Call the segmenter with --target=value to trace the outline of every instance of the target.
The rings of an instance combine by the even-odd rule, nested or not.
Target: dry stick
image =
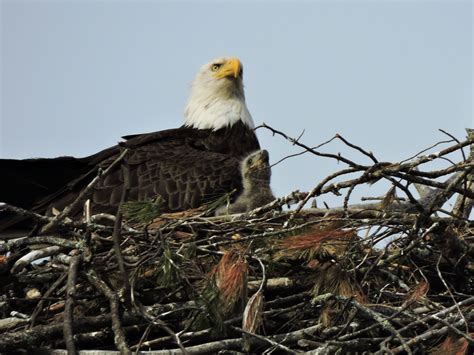
[[[391,333],[391,338],[397,338],[402,344],[404,349],[408,354],[412,354],[410,349],[406,344],[403,338],[398,330],[394,328],[390,322],[380,314],[376,312],[361,304],[355,300],[353,298],[335,295],[331,293],[326,293],[313,298],[312,303],[322,303],[326,302],[331,299],[335,299],[342,302],[348,302],[355,308],[368,316],[378,323],[381,327]]]
[[[390,181],[393,185],[397,187],[405,193],[410,202],[418,211],[418,212],[423,213],[425,212],[425,209],[411,193],[408,188],[404,186],[399,182],[395,179],[389,176],[384,175],[384,178]]]
[[[154,317],[147,312],[145,307],[143,307],[143,305],[137,301],[135,301],[137,307],[140,312],[142,313],[143,317],[155,325],[156,325],[163,329],[175,342],[179,347],[183,354],[188,354],[188,352],[182,343],[179,335],[174,332],[163,320],[159,319],[160,315],[155,317]],[[139,347],[138,346],[137,351],[139,351]]]
[[[41,233],[46,233],[54,228],[58,225],[73,211],[82,204],[92,190],[102,178],[108,175],[125,157],[128,152],[128,149],[124,149],[114,162],[113,162],[104,170],[99,170],[95,178],[84,188],[73,202],[69,205],[64,208],[65,209],[46,225],[42,228]]]
[[[358,184],[355,184],[350,187],[349,188],[347,192],[345,198],[344,196],[343,207],[346,211],[347,210],[349,202],[349,200],[351,196],[357,185]]]
[[[437,178],[448,175],[474,167],[474,162],[470,161],[467,161],[462,163],[458,163],[442,169],[430,171],[420,171],[417,166],[409,170],[404,172],[412,174],[413,176],[417,176],[427,178]]]
[[[351,339],[356,338],[365,333],[380,326],[380,323],[375,323],[362,329],[356,331],[339,337],[338,340],[339,341],[343,342]],[[397,312],[393,314],[386,318],[387,321],[393,320],[405,311],[410,307],[410,303],[405,303]]]
[[[75,255],[70,258],[70,263],[66,288],[66,298],[64,312],[64,316],[63,335],[67,350],[69,354],[77,354],[76,347],[74,342],[73,319],[74,300],[75,294],[78,269],[82,259],[81,255]]]
[[[397,170],[402,171],[411,171],[415,167],[427,162],[429,162],[433,160],[449,154],[462,148],[466,146],[470,145],[474,143],[474,137],[471,137],[461,142],[444,149],[438,152],[427,155],[421,156],[405,163],[401,163]],[[420,174],[420,172],[414,174]]]
[[[428,147],[405,159],[400,162],[403,163],[411,161],[416,158],[436,147],[443,144],[453,143],[453,141],[451,138],[450,140],[440,141]]]
[[[295,351],[273,340],[263,336],[243,330],[242,328],[234,326],[231,326],[231,328],[240,332],[241,332],[246,335],[253,337],[262,341],[270,344],[274,347],[286,352],[284,353],[295,354],[299,353]]]
[[[357,164],[339,155],[322,153],[318,152],[311,148],[301,143],[297,139],[290,137],[284,133],[273,128],[264,123],[260,126],[273,132],[273,134],[277,134],[283,137],[295,145],[297,145],[303,148],[307,151],[319,156],[327,157],[336,159],[337,161],[341,161],[358,170],[367,170],[376,166],[388,165],[389,169],[384,173],[389,174],[402,171],[410,172],[417,166],[426,162],[428,162],[462,148],[467,145],[474,143],[474,137],[471,137],[465,141],[458,143],[439,152],[424,156],[422,156],[407,163],[399,164],[378,163],[371,167]],[[302,204],[298,207],[297,211],[301,210],[302,206],[314,195],[310,193]],[[366,155],[370,157],[370,154],[361,148],[359,150],[356,146],[347,144],[350,146],[362,152]],[[339,137],[343,142],[345,141]]]
[[[187,347],[188,352],[191,354],[217,354],[221,350],[232,349],[241,350],[241,338],[235,338],[233,339],[229,339],[219,340],[207,343],[200,344]],[[158,350],[147,352],[145,353],[152,355],[174,355],[183,354],[182,350],[178,348],[179,349]]]
[[[63,330],[63,324],[59,323],[47,325],[39,325],[30,330],[21,330],[7,333],[3,333],[0,337],[0,353],[11,353],[12,351],[27,348],[36,347],[43,343],[47,342],[62,336]],[[95,329],[100,329],[106,327],[110,327],[111,317],[110,313],[98,316],[77,318],[74,326],[77,332],[90,332]],[[124,317],[125,323],[132,324],[130,323],[137,324],[142,320],[138,317],[127,314]]]
[[[122,172],[124,179],[123,187],[120,204],[116,214],[114,225],[113,238],[113,246],[116,258],[118,263],[119,269],[121,273],[125,291],[125,299],[127,304],[131,305],[131,300],[130,285],[128,273],[125,267],[124,259],[120,247],[121,241],[120,241],[122,225],[122,211],[121,207],[127,200],[130,187],[130,174],[128,164],[122,162]]]
[[[72,241],[62,238],[50,236],[42,236],[38,237],[22,238],[16,240],[10,241],[4,244],[0,244],[0,254],[17,249],[25,245],[46,244],[59,246],[64,248],[73,249],[80,248],[80,243]]]
[[[439,337],[448,333],[448,332],[451,328],[447,326],[445,326],[439,329],[433,329],[426,332],[420,335],[414,337],[408,340],[407,340],[406,344],[409,345],[414,345],[425,340],[427,340],[434,337]],[[404,351],[404,348],[400,346],[391,350],[393,354],[397,354]],[[458,321],[451,325],[455,327],[461,327],[464,323],[463,319]]]
[[[432,192],[431,188],[425,185],[414,183],[415,188],[417,191],[419,195],[421,200],[425,198],[432,193]],[[419,168],[415,168],[416,171]]]
[[[446,131],[442,129],[439,129],[439,131],[440,131],[451,138],[454,141],[459,144],[460,143],[461,143],[455,136]],[[467,160],[463,150],[461,149],[460,151],[463,158],[464,162]],[[465,138],[469,139],[470,138],[469,135]],[[468,129],[466,129],[468,132],[469,133]]]
[[[401,249],[399,249],[394,253],[389,256],[385,259],[382,259],[375,265],[380,268],[385,265],[390,263],[400,257],[408,255],[411,250],[429,234],[433,230],[439,226],[439,222],[434,222],[429,228],[425,230],[425,232],[420,235],[412,240],[405,248]]]
[[[54,218],[52,217],[48,217],[19,207],[8,204],[6,204],[0,203],[0,212],[6,211],[11,212],[19,216],[30,218],[36,221],[44,223],[50,222]]]
[[[417,214],[397,212],[389,212],[377,210],[363,209],[351,209],[345,210],[341,208],[324,209],[312,208],[303,210],[302,216],[318,216],[322,218],[342,215],[346,217],[342,220],[346,220],[349,218],[353,220],[359,220],[367,223],[367,220],[373,220],[374,224],[383,223],[389,225],[405,225],[409,226],[413,225],[419,217]],[[298,225],[280,230],[271,231],[267,231],[242,237],[241,239],[231,240],[226,239],[222,241],[213,242],[205,241],[208,247],[212,247],[216,248],[223,245],[238,244],[249,240],[272,237],[273,236],[285,236],[290,233],[297,232],[309,226],[320,223],[323,220],[314,220]],[[466,222],[462,220],[459,223],[451,218],[431,218],[433,223],[440,223],[448,222],[454,225],[460,224],[465,226]],[[390,261],[401,256],[398,254],[389,259]],[[199,248],[204,251],[211,252],[205,248]],[[415,239],[417,242],[423,237]],[[415,243],[410,249],[416,245]]]
[[[469,332],[468,328],[467,331],[466,333],[465,333],[459,330],[447,321],[444,319],[434,317],[433,319],[442,324],[450,328],[453,332],[462,337],[463,337],[472,344],[474,344],[474,338],[471,337],[467,332]]]
[[[345,169],[331,175],[326,178],[314,188],[300,203],[293,213],[294,214],[299,213],[304,206],[309,200],[312,197],[324,194],[330,192],[336,192],[343,188],[349,188],[357,184],[361,184],[376,179],[380,176],[388,177],[388,174],[385,169],[380,170],[370,177],[368,173],[364,178],[362,177],[330,184],[330,185],[323,187],[327,182],[340,175],[356,172],[358,170],[349,169]],[[442,183],[403,173],[391,171],[391,174],[396,177],[403,179],[409,182],[421,184],[438,188],[443,190],[449,187],[450,191],[456,192],[468,196],[466,197],[474,196],[474,192],[469,191],[457,187],[455,183],[452,183],[454,179],[448,179],[448,183]],[[412,203],[407,203],[403,204],[400,204],[400,209],[407,210],[416,206]],[[423,205],[424,201],[420,201],[420,205]],[[416,200],[412,195],[412,200]]]
[[[426,186],[415,183],[414,184],[419,192],[423,187],[425,192],[421,197],[419,201],[421,205],[426,206],[427,211],[431,211],[434,210],[430,207],[434,203],[436,203],[436,201],[443,192],[445,190],[438,188],[430,188]],[[447,179],[444,183],[447,186],[453,182],[461,172],[460,172]],[[446,200],[451,197],[455,193],[452,190],[448,196],[447,196]],[[438,210],[442,205],[442,203],[438,205]]]
[[[307,196],[307,193],[296,190],[285,196],[280,198],[275,199],[275,200],[263,206],[255,208],[254,210],[248,212],[240,215],[250,218],[254,217],[254,216],[262,214],[269,211],[274,210],[286,205],[290,205],[302,200]]]
[[[11,212],[19,216],[23,216],[34,220],[43,224],[52,223],[56,218],[45,216],[14,206],[8,204],[4,204],[0,203],[0,212],[6,211]],[[58,222],[58,226],[63,226],[67,228],[75,228],[97,230],[101,231],[102,230],[107,231],[111,229],[109,226],[106,226],[95,223],[85,223],[77,221],[67,220],[62,221]],[[15,235],[12,236],[8,234],[0,236],[0,240],[9,239],[15,239],[19,237]]]
[[[151,330],[152,326],[153,325],[149,324],[141,336],[138,344],[131,346],[131,350],[135,351],[134,352],[134,355],[138,355],[140,351],[142,345],[146,338],[148,337]],[[170,338],[172,338],[171,336]]]
[[[265,205],[256,208],[248,212],[228,215],[215,216],[211,217],[201,218],[207,222],[227,221],[241,220],[245,219],[247,220],[263,214],[270,211],[279,209],[281,207],[287,205],[291,205],[296,203],[304,199],[307,195],[307,193],[296,190],[283,197],[278,198]]]
[[[466,326],[466,332],[469,332],[469,327],[468,323],[461,310],[452,292],[447,283],[442,275],[441,271],[439,268],[439,264],[444,254],[440,253],[439,257],[436,264],[436,270],[439,278],[442,282],[457,309],[460,316],[464,321]]]
[[[308,153],[308,151],[309,150],[305,149],[300,152],[293,154],[288,155],[282,158],[278,161],[274,163],[270,166],[272,168],[276,165],[282,162],[287,159],[305,154],[306,153]],[[323,147],[336,139],[338,138],[335,136],[326,141],[317,145],[318,146],[311,147],[312,151],[313,150]],[[304,132],[295,140],[299,140]],[[263,128],[263,126],[260,126],[255,129],[257,129],[261,127]]]
[[[463,306],[469,306],[474,304],[474,295],[460,302],[453,306],[444,309],[440,311],[433,314],[427,315],[397,330],[401,333],[415,326],[426,324],[430,320],[434,320],[436,321],[442,317],[458,309]],[[387,340],[388,341],[392,340],[394,336],[390,336]],[[464,320],[463,323],[464,325]]]
[[[278,298],[275,300],[267,302],[267,306],[269,307],[270,311],[264,311],[263,314],[267,319],[273,315],[281,312],[285,313],[289,312],[297,307],[295,306],[301,307],[302,303],[295,305],[293,304],[298,301],[302,298],[309,296],[309,293],[302,292],[301,294]],[[192,332],[181,333],[180,336],[183,340],[187,340],[192,339],[198,337],[202,337],[206,336],[209,337],[212,331],[212,327],[198,331]],[[168,341],[175,340],[174,336],[170,335],[148,341],[141,344],[143,346],[151,347],[162,346],[163,343]],[[225,325],[230,325],[242,322],[242,315],[241,316],[226,320],[224,322]],[[274,308],[281,305],[285,305],[289,303],[293,305],[284,309]],[[138,344],[131,347],[134,350],[138,350]],[[163,316],[166,314],[164,313],[159,316]]]
[[[327,157],[332,158],[338,161],[342,161],[352,167],[361,170],[367,170],[368,166],[359,165],[348,159],[338,154],[324,153],[319,152],[304,144],[299,142],[298,139],[293,138],[280,131],[277,130],[263,123],[258,128],[262,127],[272,131],[273,134],[277,134],[289,141],[294,145],[296,145],[317,156]]]
[[[313,221],[282,230],[270,231],[251,235],[243,237],[240,239],[219,241],[211,243],[205,241],[207,245],[205,246],[216,248],[223,245],[236,244],[255,239],[265,238],[273,236],[282,236],[292,232],[299,231],[304,228],[311,225],[322,222],[320,221]],[[200,250],[207,252],[211,252],[211,251],[201,246]]]
[[[435,197],[429,207],[429,211],[432,212],[438,208],[439,208],[452,196],[454,192],[454,188],[456,188],[468,174],[469,174],[470,170],[465,170],[453,178],[445,189],[441,190]],[[464,191],[467,192],[469,191]]]
[[[408,163],[400,165],[396,168],[393,167],[398,165],[396,164],[390,164],[385,167],[383,167],[384,163],[378,163],[383,168],[377,174],[385,176],[387,178],[391,174],[410,182],[436,187],[442,189],[448,189],[453,191],[474,198],[474,192],[457,187],[458,181],[452,184],[442,183],[425,179],[418,176],[412,176],[417,173],[414,169],[422,162],[430,161],[431,160],[454,151],[460,147],[466,145],[466,141],[455,146],[456,149],[449,148],[439,153],[423,159],[419,159],[414,163]],[[307,197],[298,207],[295,213],[299,211],[310,198],[322,192],[322,184],[320,184],[309,193]],[[337,188],[348,187],[353,186],[356,180],[337,184]],[[403,189],[412,202],[416,201],[407,189]],[[470,164],[466,166],[468,172],[473,168]],[[407,170],[408,168],[413,170],[403,173],[401,171]],[[369,169],[375,170],[374,168],[377,164]],[[420,171],[417,175],[423,175]],[[370,180],[362,181],[363,183]]]
[[[336,137],[336,138],[340,139],[343,142],[350,147],[356,150],[357,150],[368,157],[376,164],[378,163],[378,161],[375,157],[372,152],[368,152],[364,149],[348,141],[339,134],[337,132]]]
[[[29,327],[27,328],[30,329],[34,327],[35,322],[38,315],[42,310],[44,303],[49,297],[62,283],[66,278],[68,273],[64,273],[53,283],[45,293],[42,298],[38,303],[35,308],[31,316],[30,323]]]
[[[154,339],[134,345],[131,348],[137,352],[138,352],[141,346],[154,347],[159,346],[157,345],[163,346],[163,343],[166,343],[170,341],[175,341],[175,337],[171,335],[167,335],[169,336],[165,336],[155,339]],[[194,339],[198,337],[205,337],[209,338],[213,328],[208,328],[202,330],[191,332],[180,333],[180,336],[183,340]],[[229,325],[241,321],[241,317],[237,317],[225,321],[224,324]],[[182,352],[181,347],[180,350]],[[189,347],[187,350],[189,351]]]
[[[62,247],[56,246],[51,246],[36,250],[31,251],[16,261],[12,267],[10,273],[14,274],[16,273],[34,261],[42,258],[55,255],[59,253],[62,249]]]
[[[462,217],[468,218],[471,212],[474,205],[474,199],[470,199],[463,196],[458,196],[458,197],[453,208],[453,213]],[[465,189],[470,191],[474,191],[474,175],[468,175],[465,184]],[[474,162],[474,143],[470,148],[470,153],[468,159],[469,161]],[[474,129],[466,129],[468,138],[474,137]]]
[[[241,338],[234,339],[230,339],[220,340],[208,343],[187,347],[187,351],[190,353],[202,354],[209,353],[216,353],[221,350],[228,349],[241,349]],[[312,326],[288,333],[269,336],[268,338],[276,342],[288,341],[289,342],[296,342],[324,328],[321,324]],[[170,350],[153,351],[153,354],[159,355],[182,354],[181,349],[168,349]],[[261,339],[256,339],[256,343],[262,343]]]
[[[449,184],[427,179],[417,176],[408,173],[395,171],[390,173],[394,176],[405,180],[412,183],[417,183],[437,188],[443,190],[447,189]],[[469,191],[453,185],[450,189],[451,190],[465,196],[470,198],[474,198],[474,192]],[[465,171],[467,170],[463,170],[463,172]],[[450,181],[452,180],[447,180]]]
[[[353,299],[350,299],[349,302],[356,308],[367,315],[375,321],[380,324],[381,327],[391,333],[393,337],[397,338],[401,343],[404,349],[408,354],[412,354],[412,353],[399,331],[394,327],[392,325],[389,320],[380,314],[372,310]],[[336,296],[335,298],[345,301],[348,298],[344,297]]]
[[[453,214],[458,216],[462,218],[469,218],[469,217],[474,206],[474,199],[465,197],[466,196],[460,195],[459,195],[457,199],[453,208]],[[473,192],[474,192],[474,181],[468,181],[466,185],[466,190]]]
[[[88,270],[85,274],[89,282],[100,292],[109,300],[110,306],[111,315],[112,323],[112,329],[114,333],[114,342],[117,348],[121,354],[131,354],[130,350],[128,347],[122,327],[119,314],[119,302],[118,297],[115,292],[110,289],[105,282],[100,279],[94,270]]]
[[[337,177],[340,176],[360,171],[360,169],[351,168],[347,168],[337,172],[330,175],[324,179],[315,187],[314,187],[300,203],[294,212],[294,214],[297,214],[311,198],[321,194],[324,186],[327,183]],[[329,190],[325,189],[329,192],[337,191],[339,188],[338,184],[332,184],[328,186],[333,188]],[[291,222],[292,217],[290,217]],[[350,180],[353,181],[355,180]]]

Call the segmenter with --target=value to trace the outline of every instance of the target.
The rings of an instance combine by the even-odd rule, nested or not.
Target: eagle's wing
[[[130,183],[128,201],[140,201],[153,199],[159,196],[165,200],[165,211],[177,211],[197,207],[204,203],[209,202],[234,189],[241,190],[241,179],[239,170],[240,158],[214,150],[207,143],[210,135],[208,131],[183,128],[125,137],[127,141],[89,157],[80,159],[81,163],[88,164],[91,168],[88,172],[66,185],[64,189],[43,199],[36,207],[40,210],[47,206],[49,210],[53,207],[60,210],[73,201],[77,194],[95,175],[98,168],[105,169],[117,159],[121,149],[127,148],[128,152],[124,160]],[[124,169],[118,166],[99,182],[91,197],[92,211],[115,212],[122,195],[124,179]]]
[[[161,196],[166,202],[165,206],[168,211],[176,211],[197,207],[202,204],[213,200],[234,188],[241,189],[241,180],[239,170],[239,160],[229,155],[200,149],[195,146],[196,141],[191,139],[188,135],[179,137],[175,135],[172,139],[160,139],[137,146],[132,145],[125,159],[130,180],[129,200],[136,200],[141,201]],[[102,211],[110,207],[117,206],[121,197],[125,170],[118,168],[105,177],[99,184],[92,197],[92,204]],[[104,168],[111,163],[112,158],[99,164]]]
[[[239,168],[240,160],[249,153],[259,149],[258,141],[253,131],[240,122],[217,131],[182,127],[175,129],[124,137],[126,141],[88,157],[82,158],[65,157],[52,159],[0,160],[0,202],[6,202],[42,213],[50,212],[53,206],[59,210],[70,204],[97,174],[98,170],[107,168],[119,155],[122,148],[128,148],[128,153],[124,161],[128,166],[130,177],[129,200],[155,199],[159,194],[166,202],[166,211],[176,211],[199,206],[235,189],[240,192],[242,183]],[[93,212],[115,212],[121,197],[124,179],[121,165],[117,167],[100,182],[92,194]]]

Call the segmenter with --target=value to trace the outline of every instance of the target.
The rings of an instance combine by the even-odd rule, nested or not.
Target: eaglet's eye
[[[252,159],[248,159],[248,165],[250,165],[254,162],[253,161]]]
[[[216,71],[220,69],[222,65],[223,64],[214,64],[211,66],[211,70],[215,72]]]

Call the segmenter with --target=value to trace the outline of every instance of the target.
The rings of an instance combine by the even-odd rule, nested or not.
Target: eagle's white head
[[[190,96],[185,111],[185,126],[201,129],[210,129],[217,130],[224,127],[231,126],[240,120],[250,128],[254,128],[254,123],[246,104],[242,80],[243,74],[243,69],[240,60],[236,58],[228,58],[224,57],[215,59],[201,67],[192,84]]]

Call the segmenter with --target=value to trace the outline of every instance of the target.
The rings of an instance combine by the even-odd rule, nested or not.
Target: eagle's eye
[[[222,65],[223,64],[214,64],[211,66],[211,70],[215,72],[216,71],[220,69]]]
[[[254,162],[253,161],[252,159],[248,159],[248,165],[250,165]]]

